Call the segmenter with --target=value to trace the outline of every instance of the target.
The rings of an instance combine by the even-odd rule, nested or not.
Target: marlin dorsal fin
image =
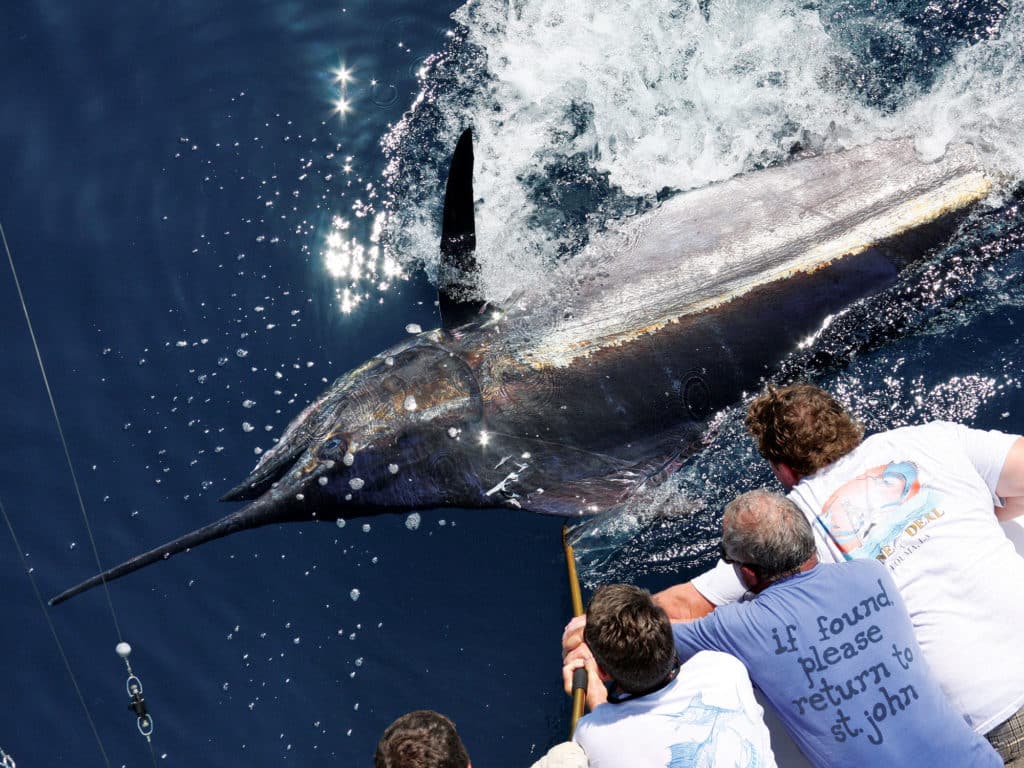
[[[448,330],[468,323],[480,314],[485,303],[471,297],[475,291],[478,266],[475,257],[475,245],[474,205],[472,179],[474,162],[471,129],[466,129],[461,135],[453,154],[446,187],[443,216],[440,265],[438,277],[439,303],[443,329]]]

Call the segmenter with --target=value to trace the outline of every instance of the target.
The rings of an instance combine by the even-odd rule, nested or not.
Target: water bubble
[[[390,356],[385,359],[385,364],[390,367],[394,365],[394,358]]]
[[[420,513],[414,512],[408,515],[405,521],[405,526],[408,530],[413,531],[417,530],[419,528],[421,521]]]
[[[228,362],[229,361],[227,357],[218,357],[217,366],[221,367],[225,366]]]
[[[354,490],[360,490],[364,485],[364,481],[360,478],[351,478],[349,481],[349,486]]]
[[[405,409],[410,412],[416,411],[418,406],[415,397],[412,395],[408,395],[405,399],[403,404]]]
[[[390,474],[394,475],[399,472],[399,465],[392,463],[388,465],[388,470]]]
[[[422,332],[422,329],[420,325],[415,323],[411,323],[406,325],[405,329],[407,333],[412,334],[418,334]]]
[[[256,402],[250,399],[247,399],[242,402],[242,406],[247,409],[250,409],[255,406]]]
[[[327,485],[328,483],[328,479],[326,476],[322,476],[317,479],[318,484],[322,487]]]
[[[238,348],[235,353],[238,358],[244,358],[248,356],[248,351],[242,348]]]
[[[247,422],[242,422],[242,428],[244,432],[252,432],[255,428],[251,423]]]
[[[352,601],[357,601],[360,596],[360,592],[358,588],[353,588],[350,592],[350,597]]]
[[[344,465],[348,467],[352,466],[354,462],[354,455],[350,452],[346,452],[344,455],[342,460]]]
[[[364,523],[362,526],[362,532],[365,533],[369,533],[371,529],[371,525],[368,523]]]
[[[346,526],[347,522],[344,518],[339,518],[336,520],[336,524],[338,528],[343,528]]]

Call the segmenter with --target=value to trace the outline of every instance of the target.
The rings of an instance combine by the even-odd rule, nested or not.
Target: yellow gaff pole
[[[568,539],[568,526],[564,525],[562,531],[562,541],[565,554],[573,612],[573,616],[579,616],[583,614],[583,603],[573,548]],[[578,720],[584,715],[585,699],[588,684],[586,668],[581,668],[574,670],[572,682],[572,710],[570,732],[570,740],[574,733]]]

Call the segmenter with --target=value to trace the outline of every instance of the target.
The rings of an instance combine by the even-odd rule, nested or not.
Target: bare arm
[[[715,605],[706,598],[695,588],[691,582],[686,582],[666,589],[653,595],[655,602],[665,610],[670,620],[674,622],[693,621],[709,614],[714,610]]]
[[[1002,468],[996,488],[996,494],[1004,500],[1004,507],[996,509],[996,515],[1002,522],[1024,515],[1024,438],[1018,438],[1014,443],[1009,452]]]

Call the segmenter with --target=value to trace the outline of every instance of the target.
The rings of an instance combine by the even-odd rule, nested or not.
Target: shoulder
[[[832,569],[825,573],[832,573],[839,578],[847,577],[868,580],[882,579],[885,583],[892,579],[885,565],[872,557],[866,558],[856,558],[852,560],[820,565],[818,567]]]
[[[955,422],[942,420],[938,420],[922,424],[900,427],[873,434],[866,438],[861,445],[866,446],[890,443],[917,442],[926,442],[932,445],[935,441],[951,443],[962,443],[969,439],[994,441],[999,442],[1014,438],[1016,436],[997,430],[979,429]]]
[[[587,768],[587,760],[586,755],[580,745],[571,741],[558,744],[551,748],[540,760],[533,764],[532,768]]]
[[[965,428],[963,425],[947,421],[933,421],[928,423],[900,427],[872,434],[862,441],[861,447],[866,448],[894,443],[956,439]]]
[[[879,561],[873,558],[856,558],[851,560],[834,563],[819,564],[818,568],[825,568],[835,573],[863,571],[873,573],[888,573],[887,568]]]
[[[705,650],[697,653],[684,664],[682,669],[689,673],[698,671],[705,672],[712,672],[716,674],[741,674],[746,678],[747,670],[743,662],[733,655],[719,651]]]

